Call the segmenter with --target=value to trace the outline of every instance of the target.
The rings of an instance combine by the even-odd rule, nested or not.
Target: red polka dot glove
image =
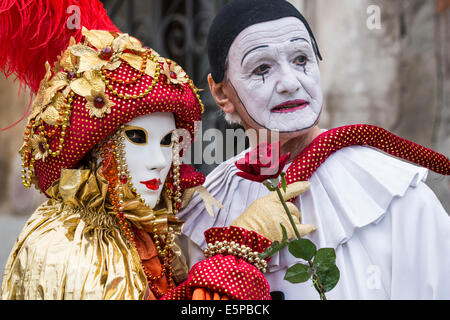
[[[205,254],[208,258],[194,265],[190,272],[186,281],[163,297],[162,300],[191,300],[195,289],[200,288],[222,295],[234,300],[270,300],[270,287],[262,272],[268,262],[259,260],[256,256],[261,253],[272,244],[269,240],[252,231],[248,231],[242,228],[234,227],[226,228],[211,228],[205,232],[205,236],[208,246],[205,250]]]

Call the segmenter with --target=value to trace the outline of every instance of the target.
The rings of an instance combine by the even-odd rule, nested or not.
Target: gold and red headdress
[[[180,66],[173,61],[159,56],[154,50],[144,47],[137,39],[118,31],[99,2],[82,0],[76,1],[61,0],[32,1],[25,5],[22,1],[6,0],[0,7],[0,49],[5,49],[0,60],[0,67],[7,75],[14,74],[36,94],[24,136],[24,143],[20,152],[24,163],[23,178],[24,185],[29,188],[33,182],[43,193],[58,179],[63,168],[76,168],[84,157],[98,144],[124,124],[139,116],[156,112],[170,112],[174,114],[177,128],[186,129],[193,135],[195,123],[201,120],[203,106],[197,89]],[[81,10],[80,29],[68,29],[62,16],[70,5],[79,5]],[[17,45],[8,49],[6,44],[12,37]]]

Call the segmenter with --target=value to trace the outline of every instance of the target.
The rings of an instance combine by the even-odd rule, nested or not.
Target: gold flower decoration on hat
[[[36,134],[32,136],[30,140],[30,144],[32,149],[32,154],[35,160],[40,160],[45,161],[45,159],[49,154],[47,149],[46,146],[47,143],[46,138]]]
[[[120,57],[124,50],[128,49],[137,52],[145,52],[140,42],[127,34],[121,34],[115,38],[109,31],[97,30],[90,30],[83,28],[82,33],[85,37],[86,41],[94,47],[95,49],[85,44],[78,44],[74,45],[69,48],[72,54],[79,58],[78,74],[79,73],[92,70],[100,70],[104,68],[108,70],[115,70],[121,65]]]
[[[187,77],[185,72],[181,66],[170,60],[166,60],[169,62],[167,63],[166,61],[164,68],[162,72],[166,77],[168,85],[169,84],[171,83],[176,84],[183,84],[188,82],[189,80]]]
[[[98,118],[102,118],[106,114],[111,114],[111,108],[116,104],[110,100],[106,94],[102,91],[91,90],[90,95],[86,96],[87,103],[86,103],[85,107],[89,110],[89,114],[91,117],[94,116]]]
[[[90,95],[92,90],[99,92],[105,92],[105,85],[101,78],[101,72],[96,70],[91,70],[83,73],[81,77],[74,80],[70,83],[70,88],[77,94],[86,98],[86,97]]]
[[[45,65],[46,69],[46,73],[43,80],[41,81],[39,90],[33,102],[32,107],[32,111],[29,117],[31,119],[36,117],[39,113],[43,111],[44,107],[48,105],[52,100],[56,93],[62,89],[67,86],[68,82],[65,78],[65,75],[61,75],[52,77],[52,74],[50,65],[47,61]]]
[[[106,89],[105,81],[103,73],[107,70],[111,71],[117,69],[124,60],[135,69],[156,79],[160,71],[166,75],[168,83],[181,84],[189,82],[187,75],[179,65],[172,61],[162,57],[152,49],[143,47],[139,40],[126,34],[119,34],[101,30],[89,30],[83,27],[82,33],[85,38],[83,43],[77,44],[73,36],[70,40],[68,48],[59,56],[52,73],[50,65],[46,62],[46,73],[33,105],[29,120],[37,118],[37,120],[43,119],[46,124],[56,125],[56,113],[61,111],[62,99],[61,93],[66,97],[71,90],[78,95],[92,100],[92,92],[99,94],[104,93]],[[97,96],[97,98],[105,98],[106,104],[100,108],[95,108],[93,101],[89,106],[90,114],[99,117],[103,117],[113,105],[106,96]],[[148,59],[146,56],[149,51],[154,59]]]
[[[61,55],[58,55],[53,71],[56,75],[59,71],[63,69],[68,73],[72,72],[73,73],[77,72],[78,66],[78,61],[76,56],[72,54],[70,50],[64,50]],[[69,48],[75,45],[76,41],[74,37],[70,37],[69,43],[68,48]]]

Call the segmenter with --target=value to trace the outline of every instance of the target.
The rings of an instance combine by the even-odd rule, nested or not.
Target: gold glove
[[[237,219],[232,222],[231,226],[241,227],[250,231],[254,231],[272,241],[282,241],[282,231],[280,223],[286,228],[288,239],[294,239],[296,236],[287,214],[275,190],[268,195],[253,202]],[[301,224],[301,214],[297,207],[292,203],[288,201],[298,196],[308,190],[310,186],[310,182],[297,182],[287,186],[286,193],[282,189],[281,192],[288,208],[292,215],[297,228],[302,237],[316,230],[314,226],[306,224]]]

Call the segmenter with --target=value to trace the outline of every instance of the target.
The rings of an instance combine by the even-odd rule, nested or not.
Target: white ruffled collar
[[[310,179],[311,188],[297,199],[296,203],[302,213],[303,223],[315,225],[318,229],[308,237],[320,248],[329,247],[336,248],[349,240],[357,229],[373,223],[378,223],[384,216],[393,200],[404,195],[409,187],[415,187],[422,181],[426,180],[428,170],[391,157],[369,147],[353,146],[343,149],[331,155],[316,171]],[[203,232],[211,227],[222,227],[227,226],[255,200],[269,193],[263,185],[242,179],[236,175],[237,170],[233,163],[242,156],[245,152],[219,165],[207,178],[205,185],[212,195],[224,205],[224,209],[214,208],[215,214],[213,219],[206,213],[198,196],[194,196],[188,207],[179,214],[179,218],[184,221],[183,233],[203,249],[205,245]],[[269,265],[269,272],[296,262],[286,249],[273,257]],[[242,205],[237,205],[242,212],[237,212],[231,209],[236,207],[233,196],[237,189],[240,194],[246,195],[245,200],[241,196]]]

